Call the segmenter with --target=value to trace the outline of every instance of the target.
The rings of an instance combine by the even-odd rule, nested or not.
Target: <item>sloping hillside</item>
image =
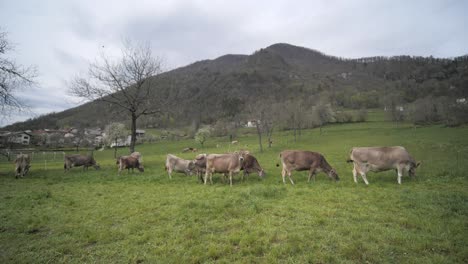
[[[166,115],[142,119],[142,126],[164,126],[170,124],[188,124],[194,119],[204,123],[210,123],[242,111],[246,105],[266,100],[277,101],[306,99],[312,102],[321,98],[329,100],[335,108],[383,107],[388,101],[404,104],[426,96],[468,97],[468,55],[450,59],[442,59],[404,56],[390,57],[377,57],[354,59],[345,59],[326,55],[318,51],[281,43],[257,51],[250,55],[225,55],[213,60],[200,61],[156,76],[155,94],[164,98],[171,103]],[[122,121],[122,117],[114,107],[99,102],[92,102],[78,107],[9,126],[3,129],[12,130],[61,127],[66,126],[103,126],[114,119]]]

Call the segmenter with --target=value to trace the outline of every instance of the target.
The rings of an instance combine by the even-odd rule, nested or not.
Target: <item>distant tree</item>
[[[195,137],[195,141],[201,144],[202,148],[204,147],[204,144],[207,139],[210,135],[210,129],[207,127],[202,127],[196,132]]]
[[[7,38],[7,33],[0,29],[0,114],[4,115],[12,112],[10,111],[20,111],[24,109],[25,105],[20,101],[14,93],[24,87],[30,86],[34,84],[34,79],[37,75],[37,69],[33,66],[26,67],[16,63],[12,58],[5,55],[10,51],[14,51],[14,47]]]
[[[326,124],[334,121],[334,118],[332,109],[330,104],[327,104],[323,102],[322,102],[317,105],[313,107],[313,123],[318,126],[319,126],[320,130],[320,134],[322,134],[322,126]]]
[[[111,123],[106,126],[104,130],[105,136],[105,143],[110,146],[113,142],[115,145],[114,152],[114,156],[116,159],[117,149],[117,143],[121,140],[125,140],[128,134],[128,131],[123,123]]]
[[[268,148],[271,148],[272,142],[272,137],[275,127],[279,126],[281,122],[287,122],[280,116],[283,104],[276,103],[272,98],[264,98],[262,101],[249,104],[246,108],[248,118],[255,121],[255,126],[257,133],[260,151],[263,152],[263,142],[262,137],[265,136],[267,141]]]
[[[101,52],[100,57],[94,63],[90,64],[87,76],[80,76],[76,77],[71,81],[69,89],[70,93],[76,96],[90,100],[98,100],[114,104],[128,113],[131,121],[131,132],[130,153],[135,151],[137,121],[141,116],[159,113],[162,112],[163,99],[155,95],[155,78],[152,77],[162,72],[161,59],[152,56],[152,52],[148,44],[139,44],[135,45],[128,41],[124,41],[120,59],[115,60]],[[154,104],[160,106],[155,109]]]

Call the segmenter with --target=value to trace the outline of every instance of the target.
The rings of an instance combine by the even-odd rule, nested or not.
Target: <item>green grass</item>
[[[0,164],[0,263],[90,263],[194,263],[203,262],[278,263],[468,263],[468,190],[467,186],[468,154],[468,127],[446,128],[439,126],[416,128],[406,124],[396,124],[379,121],[378,114],[373,114],[373,122],[326,126],[320,136],[318,129],[304,131],[297,143],[293,142],[292,132],[275,133],[272,148],[259,153],[256,136],[250,135],[241,136],[237,147],[229,146],[227,138],[211,138],[200,152],[219,153],[245,148],[252,151],[268,174],[263,181],[253,174],[243,183],[236,177],[232,189],[217,175],[212,186],[199,185],[196,178],[175,174],[170,181],[163,168],[165,154],[172,153],[185,158],[193,158],[194,153],[181,153],[182,149],[189,146],[198,147],[193,140],[166,141],[140,146],[136,149],[144,155],[145,172],[118,176],[112,151],[94,152],[103,170],[83,172],[77,167],[65,175],[61,160],[48,160],[46,170],[43,160],[35,159],[30,175],[23,179],[15,180],[13,173],[13,165],[4,161]],[[404,145],[416,159],[423,162],[415,179],[403,178],[402,185],[398,185],[395,172],[388,172],[367,175],[371,185],[365,186],[361,179],[357,185],[352,181],[351,165],[345,162],[351,146],[371,146],[376,145]],[[296,185],[283,185],[279,168],[275,167],[278,153],[284,149],[301,149],[321,152],[338,172],[342,181],[333,183],[323,174],[319,174],[315,183],[307,184],[306,172],[297,172],[293,175]]]

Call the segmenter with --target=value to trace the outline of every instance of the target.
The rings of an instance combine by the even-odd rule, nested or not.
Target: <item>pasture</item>
[[[193,140],[165,141],[137,146],[137,150],[143,154],[145,172],[125,173],[118,177],[112,150],[96,151],[95,156],[102,169],[83,172],[77,167],[64,175],[62,160],[49,161],[46,169],[43,161],[33,162],[30,174],[23,179],[15,180],[12,164],[2,160],[0,166],[0,263],[198,263],[401,263],[468,263],[468,126],[450,128],[435,126],[414,128],[410,125],[390,123],[371,118],[371,122],[325,126],[321,136],[318,129],[304,131],[295,143],[291,132],[276,132],[273,136],[273,147],[260,154],[256,134],[239,134],[237,147],[230,145],[227,138],[209,138],[202,150]],[[182,149],[189,146],[200,148],[198,153],[220,153],[248,148],[257,158],[268,174],[264,180],[253,174],[243,183],[238,175],[232,188],[216,174],[212,186],[199,184],[196,178],[175,173],[170,181],[164,170],[165,154],[171,153],[187,159],[195,157],[195,153],[181,153]],[[360,177],[357,185],[352,180],[352,165],[345,162],[351,146],[379,146],[384,145],[404,145],[415,159],[422,162],[415,179],[404,176],[399,186],[395,172],[368,173],[369,186],[365,186]],[[307,183],[307,172],[293,172],[295,186],[281,183],[281,168],[276,167],[278,153],[284,149],[301,149],[321,152],[338,172],[341,181],[333,182],[323,173],[317,174],[317,182]]]

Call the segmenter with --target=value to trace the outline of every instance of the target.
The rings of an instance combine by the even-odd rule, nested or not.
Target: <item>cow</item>
[[[171,177],[172,172],[177,172],[184,173],[187,175],[192,175],[192,171],[195,169],[195,165],[193,161],[189,160],[185,160],[174,155],[170,154],[168,154],[166,158],[165,168],[167,171],[170,179],[172,179],[172,175]]]
[[[405,171],[412,177],[415,175],[415,169],[421,164],[413,159],[405,148],[401,146],[393,146],[389,147],[353,147],[350,152],[350,158],[346,161],[349,163],[353,162],[353,177],[356,184],[358,172],[367,186],[369,184],[366,175],[368,171],[379,172],[395,169],[397,173],[397,180],[398,184],[401,184],[401,178]]]
[[[195,166],[195,172],[199,180],[203,183],[204,181],[203,176],[206,172],[206,158],[207,154],[200,154],[198,155],[197,155],[193,161],[193,162]]]
[[[134,152],[130,154],[130,156],[135,158],[138,159],[139,163],[142,163],[142,156],[140,152]]]
[[[323,172],[327,174],[329,178],[339,181],[339,177],[335,170],[331,167],[322,154],[315,152],[310,151],[290,150],[285,150],[280,153],[279,157],[282,163],[282,175],[283,183],[286,184],[285,178],[286,174],[288,175],[290,182],[294,185],[293,179],[291,177],[291,173],[293,170],[300,171],[308,170],[309,172],[308,182],[310,182],[311,178],[315,179],[316,173],[323,171]],[[279,167],[279,164],[276,166]]]
[[[229,173],[230,185],[232,187],[232,177],[233,173],[238,173],[242,167],[242,163],[244,159],[245,153],[233,153],[229,154],[210,154],[206,156],[206,170],[205,174],[204,183],[206,185],[209,176],[211,185],[212,183],[212,173]]]
[[[195,148],[190,147],[186,148],[185,148],[181,151],[185,153],[186,152],[195,152],[199,151]]]
[[[263,178],[265,174],[264,170],[263,169],[260,165],[257,159],[252,155],[248,153],[245,153],[243,163],[242,161],[242,165],[241,170],[243,170],[243,176],[247,176],[251,173],[255,172],[258,173],[259,177]]]
[[[26,175],[29,170],[30,166],[30,159],[29,155],[25,154],[19,154],[16,156],[15,163],[15,178],[21,177],[22,178]]]
[[[88,170],[88,167],[93,167],[97,170],[101,169],[100,168],[99,164],[97,164],[93,157],[85,155],[75,154],[71,154],[73,155],[65,155],[64,160],[64,168],[65,172],[70,170],[71,168],[76,167],[83,166],[83,170]]]
[[[120,156],[118,159],[119,166],[118,173],[120,176],[121,171],[127,168],[128,172],[132,169],[132,173],[134,168],[137,168],[140,172],[144,172],[144,167],[140,162],[138,158],[133,156]]]

